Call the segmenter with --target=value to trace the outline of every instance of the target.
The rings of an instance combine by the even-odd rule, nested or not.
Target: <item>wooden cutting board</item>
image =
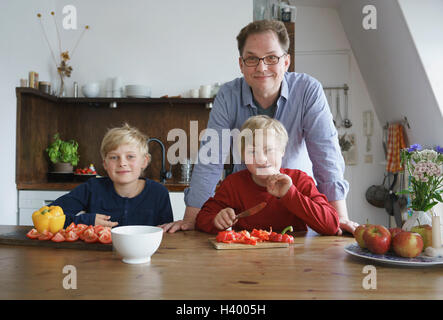
[[[33,228],[32,226],[17,226],[14,231],[5,231],[0,229],[0,244],[5,245],[15,245],[30,246],[47,247],[63,249],[95,250],[106,251],[112,251],[112,244],[92,243],[87,243],[81,240],[80,239],[74,242],[55,242],[50,240],[46,240],[30,239],[26,236],[27,232]]]
[[[230,243],[217,242],[214,238],[210,238],[209,241],[217,250],[241,249],[257,249],[278,248],[288,248],[289,244],[288,243],[276,242],[259,242],[255,245],[244,244],[234,243]]]

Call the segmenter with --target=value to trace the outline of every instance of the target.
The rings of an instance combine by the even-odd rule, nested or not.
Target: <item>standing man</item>
[[[319,81],[305,74],[287,72],[291,61],[288,52],[290,42],[286,28],[282,22],[271,20],[254,21],[242,29],[237,37],[239,53],[239,65],[243,76],[223,85],[216,96],[209,118],[208,127],[217,131],[220,138],[222,129],[239,129],[248,118],[255,115],[267,115],[282,122],[290,135],[281,168],[299,169],[314,177],[319,191],[327,196],[329,202],[337,210],[340,221],[339,236],[345,231],[353,233],[358,224],[349,220],[345,200],[350,186],[343,176],[345,167],[338,141],[338,136],[322,86]],[[218,164],[195,164],[190,185],[185,191],[186,210],[183,220],[161,225],[165,231],[190,230],[194,229],[195,219],[201,207],[213,194],[220,178],[229,149],[220,147],[220,158]],[[246,166],[235,164],[234,171],[244,170]]]

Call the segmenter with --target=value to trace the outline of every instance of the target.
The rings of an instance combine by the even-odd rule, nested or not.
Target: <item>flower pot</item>
[[[53,166],[53,171],[51,172],[58,173],[71,173],[73,172],[73,168],[72,164],[68,163],[54,163]]]

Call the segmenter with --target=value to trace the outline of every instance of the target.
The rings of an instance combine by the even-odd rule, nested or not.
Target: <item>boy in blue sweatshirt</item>
[[[140,177],[143,171],[148,165],[150,161],[150,156],[148,152],[147,137],[138,130],[126,124],[122,127],[110,129],[103,138],[100,151],[103,161],[103,165],[109,177],[92,178],[56,200],[51,205],[61,206],[66,216],[65,228],[71,223],[91,225],[101,225],[109,227],[129,225],[148,225],[155,226],[173,221],[173,215],[168,191],[166,187],[154,181]]]

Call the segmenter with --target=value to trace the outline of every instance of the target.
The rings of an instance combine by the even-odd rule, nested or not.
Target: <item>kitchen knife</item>
[[[253,215],[257,213],[263,209],[268,204],[265,202],[261,202],[261,203],[255,206],[236,215],[236,219],[242,218]]]

